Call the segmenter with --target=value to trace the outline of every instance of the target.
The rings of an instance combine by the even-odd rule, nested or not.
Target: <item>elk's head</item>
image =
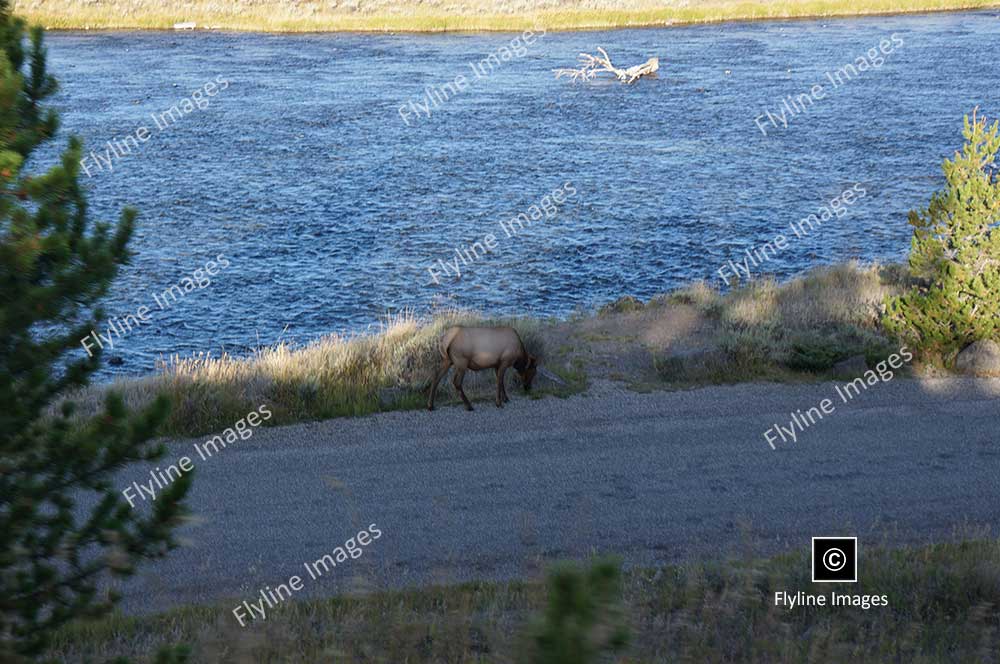
[[[537,369],[537,357],[528,354],[526,359],[523,363],[523,368],[515,367],[519,374],[526,393],[530,391]]]

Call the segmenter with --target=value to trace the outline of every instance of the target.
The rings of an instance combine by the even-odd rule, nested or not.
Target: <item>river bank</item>
[[[584,391],[593,380],[615,381],[637,392],[756,381],[805,382],[863,374],[899,350],[881,329],[880,314],[886,297],[897,294],[906,282],[906,271],[899,266],[846,264],[814,269],[785,283],[760,278],[723,293],[704,281],[643,301],[628,295],[597,309],[563,319],[531,317],[503,318],[476,311],[442,310],[420,317],[410,314],[389,318],[378,332],[348,336],[331,335],[301,346],[285,344],[262,348],[247,356],[203,355],[170,358],[155,374],[93,386],[75,397],[85,413],[97,413],[109,388],[120,392],[132,408],[150,403],[157,394],[167,394],[174,406],[165,434],[190,437],[223,430],[263,403],[275,414],[268,426],[426,407],[427,389],[440,362],[438,343],[445,329],[456,324],[511,325],[517,328],[529,352],[542,357],[542,369],[532,394],[564,396]],[[480,408],[493,408],[494,373],[485,371],[467,375],[464,388]],[[448,383],[439,390],[439,405],[456,402]],[[916,362],[902,370],[930,371]],[[516,378],[510,379],[513,388],[520,388]]]
[[[111,0],[96,5],[85,0],[30,0],[18,4],[18,12],[30,22],[50,29],[149,30],[172,29],[177,26],[226,30],[276,32],[419,32],[482,31],[519,31],[532,28],[551,30],[593,30],[632,27],[646,27],[738,21],[877,15],[980,9],[1000,6],[995,0],[723,0],[692,5],[678,1],[665,6],[643,0],[601,0],[585,10],[564,1],[554,5],[536,0],[518,4],[480,2],[476,0],[449,0],[430,8],[414,0],[395,3],[386,0],[334,2],[267,0],[260,2],[242,0],[223,5],[202,0],[187,8],[165,7],[155,0]]]

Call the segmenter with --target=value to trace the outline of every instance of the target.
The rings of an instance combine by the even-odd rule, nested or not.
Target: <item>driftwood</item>
[[[562,68],[554,70],[557,79],[566,75],[571,81],[582,80],[589,80],[593,78],[599,73],[605,72],[612,73],[622,83],[631,84],[642,76],[655,73],[659,69],[658,58],[654,57],[642,64],[623,69],[614,66],[606,51],[599,47],[600,56],[584,53],[579,54],[580,68]]]

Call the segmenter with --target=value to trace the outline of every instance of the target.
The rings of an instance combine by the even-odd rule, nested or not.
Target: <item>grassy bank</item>
[[[691,305],[714,325],[711,343],[699,351],[683,353],[659,353],[654,359],[658,376],[668,382],[703,384],[765,379],[780,380],[815,377],[834,377],[839,374],[838,363],[853,358],[864,358],[863,364],[873,367],[897,350],[899,346],[887,337],[881,327],[881,316],[887,296],[898,294],[907,283],[906,271],[900,266],[863,266],[845,265],[815,269],[796,279],[780,284],[772,280],[757,280],[723,295],[703,284],[697,284],[668,295],[667,302]]]
[[[238,0],[227,3],[214,0],[199,0],[181,5],[154,0],[108,0],[96,3],[91,0],[23,0],[17,3],[17,11],[31,22],[56,29],[168,29],[181,22],[195,22],[199,28],[293,32],[320,31],[421,32],[460,31],[518,31],[534,27],[556,30],[600,29],[727,21],[865,15],[969,9],[1000,6],[998,0],[711,0],[693,3],[676,0],[660,4],[645,0],[596,0],[583,8],[573,2],[532,0],[489,2],[485,0],[447,0],[426,4],[416,0],[343,0],[339,2],[312,0]]]
[[[142,378],[120,380],[111,385],[94,387],[74,396],[84,414],[94,414],[101,406],[108,388],[120,392],[129,406],[137,409],[151,402],[157,394],[167,394],[173,406],[165,434],[194,435],[223,429],[264,403],[275,413],[269,425],[368,414],[381,411],[426,407],[427,390],[441,362],[439,341],[444,331],[452,325],[515,325],[530,353],[545,355],[544,341],[539,333],[545,322],[531,319],[489,318],[470,312],[448,311],[423,320],[405,314],[385,320],[377,333],[353,336],[331,335],[299,348],[284,344],[260,349],[248,357],[202,355],[169,360],[158,373]],[[583,387],[581,376],[563,370],[561,380],[538,393],[559,394],[577,391]],[[494,378],[492,372],[469,373],[465,387],[472,397],[488,392]],[[439,390],[441,404],[447,403],[451,385],[444,382]]]
[[[661,662],[993,662],[1000,651],[1000,541],[973,541],[894,550],[862,547],[858,583],[838,586],[811,583],[808,553],[802,552],[771,558],[665,567],[657,570],[633,570],[625,575],[622,598],[632,638],[626,652],[614,662]],[[149,653],[163,645],[182,643],[192,647],[192,662],[493,662],[531,662],[524,633],[545,602],[545,586],[536,582],[480,583],[282,604],[262,622],[240,629],[229,612],[233,606],[187,607],[156,616],[114,618],[63,629],[52,654],[64,662],[103,661],[110,656]],[[776,607],[774,596],[777,591],[887,595],[889,607]]]
[[[907,280],[902,268],[849,264],[815,269],[792,281],[757,280],[723,294],[703,282],[643,302],[627,296],[598,310],[561,320],[492,318],[472,312],[442,312],[423,320],[406,314],[386,321],[379,332],[351,337],[330,336],[300,348],[283,345],[261,349],[251,356],[174,358],[153,375],[111,384],[133,408],[149,403],[158,392],[166,394],[174,405],[166,434],[197,435],[223,430],[265,402],[274,414],[268,425],[425,407],[428,386],[441,360],[437,343],[445,329],[454,324],[513,325],[518,329],[529,351],[541,357],[546,374],[536,379],[535,394],[567,395],[583,390],[591,379],[618,381],[638,390],[674,388],[758,380],[808,381],[838,376],[837,363],[853,357],[872,366],[897,349],[880,328],[880,315],[887,295],[897,293]],[[465,390],[487,408],[494,388],[492,371],[468,374]],[[75,397],[86,415],[97,411],[109,386],[93,387]],[[439,388],[440,405],[455,399],[449,382]]]

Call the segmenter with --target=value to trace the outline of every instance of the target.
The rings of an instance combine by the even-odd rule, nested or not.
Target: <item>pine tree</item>
[[[171,532],[182,514],[181,502],[191,481],[188,473],[160,495],[147,513],[132,510],[113,485],[114,474],[130,462],[157,459],[165,450],[149,441],[166,416],[168,405],[162,398],[140,413],[131,415],[116,394],[108,397],[102,413],[94,418],[77,417],[65,396],[86,384],[99,365],[100,353],[88,357],[79,342],[104,317],[97,304],[128,255],[127,246],[134,227],[135,211],[125,210],[116,226],[89,223],[85,193],[78,180],[81,141],[71,138],[58,163],[43,172],[28,161],[38,147],[53,139],[59,124],[56,113],[42,105],[56,90],[56,81],[47,71],[41,28],[28,29],[11,13],[8,0],[0,0],[0,662],[41,653],[53,629],[77,617],[96,615],[111,608],[117,596],[99,594],[100,583],[110,576],[130,574],[141,559],[160,556],[173,546]]]
[[[595,562],[587,571],[570,564],[561,565],[548,574],[548,602],[542,619],[533,626],[531,635],[533,643],[532,660],[535,664],[589,664],[603,661],[607,656],[623,649],[628,641],[629,635],[621,605],[621,563],[610,558]]]
[[[927,210],[910,212],[909,223],[914,228],[908,267],[919,283],[911,292],[888,300],[884,323],[887,331],[926,355],[950,360],[969,343],[985,339],[997,339],[1000,334],[1000,182],[996,160],[1000,145],[1000,133],[997,121],[990,126],[974,113],[964,120],[964,148],[942,164],[947,186],[934,194]]]

